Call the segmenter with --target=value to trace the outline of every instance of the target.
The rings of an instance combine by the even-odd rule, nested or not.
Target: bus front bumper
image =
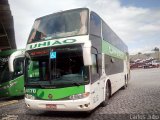
[[[89,100],[89,98],[87,98],[76,100],[67,100],[55,101],[39,100],[33,100],[25,98],[25,101],[27,108],[32,109],[42,110],[57,111],[89,111],[93,109]]]

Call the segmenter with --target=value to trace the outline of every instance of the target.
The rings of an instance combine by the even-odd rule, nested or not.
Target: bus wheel
[[[125,79],[125,83],[123,87],[122,88],[122,89],[126,89],[128,84],[128,81],[129,80]]]
[[[109,88],[107,83],[105,91],[105,99],[101,104],[102,107],[106,107],[104,106],[108,105],[109,97],[110,93],[109,92]]]

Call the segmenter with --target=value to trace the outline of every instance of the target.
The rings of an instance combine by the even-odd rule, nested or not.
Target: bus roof
[[[122,51],[126,53],[128,53],[128,47],[124,41],[113,31],[105,20],[100,16],[99,15],[100,14],[97,14],[97,11],[96,13],[93,9],[86,7],[81,7],[83,8],[78,8],[61,11],[58,11],[54,13],[49,14],[41,17],[37,18],[35,21],[42,18],[55,14],[63,13],[66,12],[76,10],[85,9],[89,11],[90,12],[94,12],[95,13],[100,17],[100,18],[102,21],[103,22],[107,25],[108,29],[110,29],[112,34],[113,34],[114,37],[112,38],[116,38],[114,41],[116,40],[116,42],[114,42],[119,44],[117,45],[115,46],[114,44],[112,45],[116,47],[118,46],[118,50],[120,45],[121,46],[122,46],[121,52]]]
[[[35,21],[44,17],[50,16],[50,15],[62,13],[75,10],[79,10],[84,9],[89,10],[89,8],[85,7],[83,8],[78,8],[65,10],[59,11],[49,14],[36,18]]]
[[[19,50],[15,49],[10,49],[12,50],[8,50],[0,51],[0,56],[8,56],[12,54],[13,52],[17,51],[26,50],[24,49],[17,49]]]
[[[8,56],[12,54],[12,53],[16,51],[16,49],[14,49],[10,50],[0,51],[0,56]]]

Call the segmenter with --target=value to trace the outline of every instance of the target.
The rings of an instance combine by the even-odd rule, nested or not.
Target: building
[[[8,0],[0,0],[0,51],[12,49],[16,49],[15,37],[14,30],[13,17],[11,13],[10,7],[8,3]]]
[[[139,53],[135,55],[130,55],[130,65],[131,69],[134,68],[154,68],[152,67],[156,68],[154,67],[160,67],[160,52],[159,51],[155,51],[157,52],[142,54],[143,53]]]
[[[160,52],[155,52],[151,53],[143,53],[145,54],[139,53],[134,55],[130,55],[130,61],[134,61],[138,59],[143,60],[152,58],[158,60],[160,60]]]

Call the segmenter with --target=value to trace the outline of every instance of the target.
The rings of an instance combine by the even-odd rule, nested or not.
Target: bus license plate
[[[56,109],[58,107],[54,104],[46,104],[46,108],[49,109]]]

